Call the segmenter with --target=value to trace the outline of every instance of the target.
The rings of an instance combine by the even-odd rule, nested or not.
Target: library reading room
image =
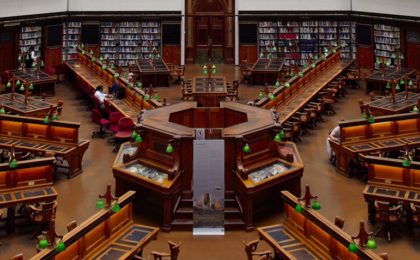
[[[76,260],[80,259],[189,260],[308,260],[312,259],[351,260],[420,260],[420,0],[42,0],[0,0],[0,260]]]

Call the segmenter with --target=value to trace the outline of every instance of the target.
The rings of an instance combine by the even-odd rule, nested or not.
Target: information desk
[[[122,195],[118,200],[121,210],[115,213],[109,208],[102,209],[94,215],[63,236],[62,240],[66,246],[66,250],[58,252],[55,247],[44,249],[30,259],[32,260],[49,259],[59,260],[76,259],[132,259],[136,255],[141,255],[145,246],[157,237],[160,228],[140,225],[133,223],[132,215],[133,201],[135,192],[131,191]]]
[[[377,116],[397,114],[408,112],[410,112],[413,108],[419,101],[420,97],[420,93],[414,93],[409,91],[407,99],[406,97],[406,92],[400,92],[395,95],[395,103],[392,102],[392,97],[390,96],[384,97],[368,103],[370,111],[372,115]]]
[[[15,226],[15,216],[16,206],[20,204],[26,204],[38,202],[48,202],[56,199],[57,195],[52,183],[53,175],[54,156],[53,157],[45,158],[21,161],[18,161],[17,167],[12,169],[9,167],[9,163],[0,163],[0,208],[7,208],[7,220],[6,227],[8,233],[14,232]]]
[[[284,64],[284,59],[267,59],[259,58],[253,65],[251,69],[251,85],[264,85],[266,84],[271,85],[275,84],[279,76],[279,74]]]
[[[220,76],[210,78],[206,77],[193,77],[192,94],[196,101],[199,107],[217,107],[220,105],[220,101],[224,101],[227,95],[227,91],[225,77],[221,76]]]
[[[386,89],[386,84],[389,82],[394,82],[392,81],[400,82],[400,80],[406,76],[413,78],[416,76],[416,70],[414,69],[402,68],[400,71],[395,68],[389,68],[391,67],[384,69],[384,72],[380,71],[377,71],[370,75],[366,77],[365,78],[367,86],[366,93],[368,93],[374,90],[378,91],[382,94],[384,94]]]
[[[366,119],[362,119],[343,121],[339,123],[340,131],[340,142],[335,141],[330,139],[329,142],[336,157],[336,167],[339,172],[350,176],[351,172],[349,165],[350,160],[357,158],[361,154],[367,154],[375,152],[397,151],[404,148],[407,145],[411,148],[420,146],[420,113],[406,113],[387,116],[375,117],[375,122],[371,123]]]
[[[346,233],[317,212],[312,209],[308,209],[302,206],[303,209],[301,213],[296,213],[295,208],[298,202],[297,198],[287,191],[281,191],[286,218],[283,224],[258,228],[257,230],[261,239],[270,245],[274,249],[276,259],[372,259],[378,260],[383,259],[370,250],[357,246],[357,252],[349,252],[348,247],[352,241],[351,236]]]
[[[24,116],[42,117],[42,118],[46,116],[50,110],[51,104],[48,103],[39,99],[36,99],[29,97],[28,104],[25,104],[24,99],[25,101],[25,96],[19,93],[15,93],[15,99],[10,101],[11,93],[8,93],[0,95],[0,106],[3,106],[8,113],[9,111],[13,114]]]
[[[44,124],[43,119],[38,118],[7,115],[0,115],[0,148],[9,148],[14,146],[17,151],[26,151],[42,155],[42,156],[51,155],[67,161],[69,170],[68,178],[72,177],[82,172],[82,160],[84,153],[88,148],[90,140],[79,140],[79,133],[80,123],[61,121],[52,121]]]
[[[136,61],[137,66],[139,70],[140,78],[141,76],[141,81],[144,87],[163,87],[161,86],[169,87],[169,80],[170,72],[166,64],[163,59],[159,58],[160,59],[149,60],[151,59],[141,59]]]
[[[10,70],[6,71],[12,74],[18,79],[33,85],[34,86],[33,94],[42,95],[40,94],[44,93],[52,95],[55,95],[55,88],[56,78],[42,71],[38,71],[34,68],[29,69],[21,70],[20,69]]]

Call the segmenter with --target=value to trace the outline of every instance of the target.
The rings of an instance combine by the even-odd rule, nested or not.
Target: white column
[[[180,1],[181,3],[181,53],[181,62],[180,60],[181,65],[185,65],[185,1]]]
[[[238,8],[239,0],[235,0],[235,11],[234,13],[235,17],[234,21],[235,25],[235,65],[239,65],[239,25]]]

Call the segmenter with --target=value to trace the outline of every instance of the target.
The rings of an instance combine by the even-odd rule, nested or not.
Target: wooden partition
[[[52,120],[48,123],[44,123],[43,119],[38,118],[9,115],[0,115],[0,138],[2,141],[0,147],[7,148],[13,146],[18,150],[28,151],[43,155],[49,154],[61,157],[69,163],[69,178],[82,172],[82,158],[89,145],[90,140],[79,140],[79,132],[80,124],[75,122],[59,121]]]
[[[274,250],[276,255],[285,259],[310,259],[314,258],[327,259],[375,259],[379,260],[383,259],[370,250],[358,246],[358,250],[353,253],[348,250],[348,246],[352,241],[351,236],[346,233],[324,217],[312,209],[308,209],[304,207],[301,213],[296,212],[295,208],[298,202],[297,198],[287,191],[282,191],[282,198],[284,202],[284,210],[286,214],[286,219],[283,224],[273,226],[263,227],[257,229],[261,239],[267,242]]]
[[[135,192],[130,191],[120,197],[118,201],[122,210],[114,213],[111,209],[103,209],[85,221],[68,233],[64,235],[63,240],[66,246],[66,251],[59,252],[54,248],[44,249],[30,259],[36,260],[41,259],[61,259],[65,260],[70,259],[94,259],[110,255],[119,259],[132,259],[134,255],[141,253],[143,249],[152,239],[156,239],[159,229],[157,228],[138,225],[133,223],[132,216],[132,203]]]
[[[387,116],[376,117],[374,123],[369,123],[368,119],[362,119],[343,121],[339,123],[340,129],[340,142],[329,140],[332,148],[336,156],[336,165],[339,172],[350,175],[349,162],[360,154],[367,154],[379,151],[388,151],[399,150],[407,145],[410,147],[418,147],[420,144],[420,113],[407,113]]]

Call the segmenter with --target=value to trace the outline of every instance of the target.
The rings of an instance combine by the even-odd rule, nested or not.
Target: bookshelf
[[[115,64],[117,60],[118,48],[119,44],[120,46],[119,39],[119,29],[120,23],[118,22],[101,22],[100,27],[100,42],[101,40],[100,51],[101,55],[104,60],[109,60],[110,64]]]
[[[301,58],[301,55],[299,51],[299,37],[300,27],[298,21],[277,21],[277,38],[278,50],[279,56],[286,60],[285,64],[288,65],[300,63],[299,62]]]
[[[315,59],[319,52],[318,37],[319,28],[318,27],[318,21],[314,20],[304,20],[306,21],[301,21],[299,41],[299,45],[301,56],[300,65],[304,65],[310,57]]]
[[[276,22],[268,21],[263,21],[258,23],[258,33],[259,37],[258,44],[258,52],[259,58],[267,52],[272,54],[271,58],[277,58],[277,53],[273,51],[274,46],[278,46],[277,41],[278,43],[277,36],[277,24]]]
[[[319,48],[319,52],[323,52],[325,47],[326,48],[327,48],[331,46],[335,46],[338,42],[338,33],[337,35],[338,27],[338,22],[336,21],[318,21],[318,36],[319,42],[318,40]]]
[[[355,22],[349,21],[339,21],[338,24],[338,45],[344,46],[341,49],[341,58],[346,59],[356,59],[356,47],[355,38],[356,40],[355,33]]]
[[[119,55],[119,65],[125,66],[129,63],[133,66],[138,58],[139,60],[139,52],[140,54],[139,47],[141,38],[140,22],[131,22],[125,21],[127,22],[121,22],[119,26],[119,42],[120,46]]]
[[[374,51],[375,59],[375,67],[378,68],[378,61],[382,61],[383,57],[386,64],[394,65],[393,57],[396,53],[396,51],[400,49],[400,31],[399,27],[392,26],[383,24],[374,24],[374,39],[375,47]]]
[[[141,27],[141,47],[140,51],[142,59],[148,59],[150,54],[155,47],[158,51],[160,56],[161,50],[161,26],[160,21],[142,21],[140,25]]]
[[[28,52],[29,48],[34,45],[35,55],[39,58],[41,53],[42,33],[42,27],[40,26],[23,26],[20,33],[19,38],[19,45],[20,53],[24,52]]]
[[[68,22],[63,24],[63,60],[67,60],[76,59],[77,57],[77,51],[75,47],[76,45],[80,43],[81,29],[81,22]]]

